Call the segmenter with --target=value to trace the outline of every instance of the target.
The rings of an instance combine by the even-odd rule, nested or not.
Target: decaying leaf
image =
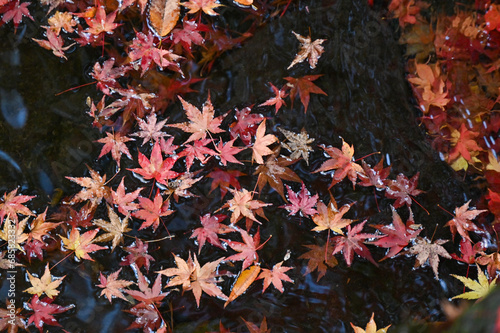
[[[417,256],[416,260],[415,267],[419,267],[424,265],[428,261],[435,275],[436,280],[440,279],[439,278],[438,271],[439,260],[440,262],[439,256],[449,259],[451,259],[450,255],[445,249],[445,248],[441,245],[449,241],[445,240],[439,239],[431,243],[427,238],[418,237],[415,241],[415,244],[408,250],[412,254],[416,254]]]
[[[108,215],[110,220],[109,222],[102,219],[98,219],[93,221],[94,224],[103,229],[108,233],[99,236],[95,238],[94,242],[106,242],[112,240],[112,252],[116,247],[116,246],[122,242],[124,233],[125,233],[131,230],[128,226],[128,222],[129,216],[127,215],[122,221],[119,217],[109,205],[108,208]]]
[[[180,0],[151,0],[149,4],[149,22],[155,33],[156,33],[161,37],[167,36],[175,26],[179,18],[180,14]]]
[[[309,134],[303,128],[300,133],[296,133],[280,128],[279,129],[285,136],[288,141],[286,142],[281,142],[282,147],[286,148],[287,150],[291,152],[290,158],[295,160],[301,157],[305,160],[307,165],[309,165],[309,152],[312,152],[313,150],[311,146],[308,145],[313,142],[314,142],[315,138],[309,138]]]
[[[305,37],[292,31],[295,36],[301,43],[301,49],[287,69],[291,68],[297,64],[302,62],[307,59],[308,59],[311,70],[315,68],[318,61],[324,50],[323,46],[321,44],[327,40],[325,39],[317,39],[312,42],[311,36]]]
[[[324,248],[327,246],[326,242],[323,246],[315,245],[303,245],[311,250],[301,255],[298,259],[307,259],[308,261],[307,267],[304,275],[310,274],[312,272],[317,269],[318,271],[318,275],[317,282],[325,275],[327,270],[327,266],[332,268],[339,264],[333,253],[333,244],[328,244],[328,249]]]

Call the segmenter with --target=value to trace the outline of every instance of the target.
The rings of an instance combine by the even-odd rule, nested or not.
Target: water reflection
[[[6,122],[15,129],[19,129],[24,127],[26,123],[28,116],[28,111],[26,107],[23,99],[20,93],[16,90],[7,90],[0,88],[0,108],[3,116]]]

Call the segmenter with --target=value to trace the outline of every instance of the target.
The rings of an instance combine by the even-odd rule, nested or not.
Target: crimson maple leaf
[[[56,304],[52,304],[53,299],[46,297],[40,300],[38,295],[34,295],[29,303],[26,304],[26,307],[30,310],[34,312],[28,319],[28,326],[32,323],[39,329],[40,333],[42,333],[44,325],[48,325],[60,327],[61,326],[58,322],[53,315],[58,314],[65,312],[74,307],[73,305],[65,307]]]
[[[159,305],[162,299],[169,294],[169,292],[165,293],[160,292],[162,288],[161,283],[161,274],[158,274],[154,283],[151,289],[147,280],[144,276],[140,271],[141,270],[136,270],[138,279],[138,283],[139,291],[135,290],[123,290],[128,294],[140,302],[143,302],[147,304],[154,304]]]
[[[213,134],[224,132],[219,126],[226,115],[225,114],[214,118],[214,109],[210,99],[210,94],[209,94],[205,103],[204,103],[202,111],[201,111],[193,105],[187,102],[179,96],[178,97],[182,104],[184,110],[190,122],[188,123],[170,124],[167,126],[179,128],[185,132],[192,133],[191,135],[185,143],[200,139],[205,139],[209,132]]]
[[[95,16],[91,17],[85,17],[85,20],[89,28],[84,31],[96,36],[103,32],[112,33],[115,28],[122,24],[113,23],[116,17],[118,11],[116,10],[108,15],[107,16],[105,11],[104,6],[98,6],[95,12]]]
[[[311,93],[327,95],[324,91],[312,82],[316,80],[323,75],[308,75],[300,78],[287,77],[283,78],[288,81],[288,84],[291,88],[290,93],[290,97],[292,101],[292,108],[293,106],[293,102],[297,95],[298,92],[301,102],[305,108],[305,112],[307,112],[309,102]]]
[[[236,122],[233,122],[230,127],[231,138],[235,138],[239,137],[247,147],[251,144],[252,137],[256,134],[256,125],[262,122],[265,117],[260,114],[251,114],[251,107],[246,107],[241,110],[235,109],[236,112],[235,115]]]
[[[287,185],[287,194],[290,204],[285,205],[280,207],[286,209],[289,213],[289,215],[296,215],[299,211],[301,214],[301,216],[310,216],[314,215],[318,213],[315,207],[318,201],[318,193],[312,196],[305,186],[305,185],[302,181],[302,186],[300,191],[296,193]]]
[[[136,265],[138,269],[144,266],[148,272],[150,266],[150,262],[156,260],[152,256],[148,254],[148,243],[143,243],[140,239],[136,239],[133,245],[122,249],[130,253],[124,258],[120,264],[122,266],[128,266],[132,264]]]
[[[358,174],[360,181],[359,185],[367,187],[374,186],[378,190],[385,189],[386,178],[389,176],[391,168],[390,166],[385,168],[383,166],[383,158],[372,168],[362,159],[362,167],[365,173],[361,174]]]
[[[97,159],[99,159],[107,153],[111,152],[112,157],[120,168],[120,161],[122,154],[125,154],[129,159],[133,159],[125,143],[129,141],[135,140],[126,136],[122,136],[122,134],[118,132],[114,133],[106,132],[107,137],[97,140],[97,142],[105,144],[104,145],[101,150],[101,152]]]
[[[220,188],[221,196],[221,200],[222,200],[231,186],[237,190],[241,189],[240,183],[236,178],[245,175],[245,174],[240,171],[236,170],[224,170],[216,168],[207,175],[207,176],[213,179],[209,194],[218,187]]]
[[[358,174],[364,174],[363,168],[353,160],[354,151],[353,146],[349,146],[342,138],[342,150],[334,147],[329,147],[321,146],[324,150],[331,158],[323,163],[320,168],[314,171],[314,173],[327,171],[331,170],[335,170],[330,188],[331,187],[341,181],[347,176],[352,183],[354,188]]]
[[[416,196],[424,192],[424,191],[416,189],[418,183],[419,171],[410,180],[404,175],[399,173],[396,180],[391,180],[387,181],[387,185],[385,194],[387,198],[395,199],[394,208],[398,208],[405,204],[410,208],[412,201],[412,196]]]
[[[171,31],[173,32],[170,34],[172,41],[174,45],[180,43],[188,55],[189,57],[193,58],[193,55],[191,51],[192,44],[203,45],[204,41],[203,36],[198,32],[203,31],[208,31],[208,26],[202,23],[198,23],[194,20],[187,20],[185,16],[183,21],[183,25],[182,29],[178,28]]]
[[[27,17],[34,21],[34,19],[31,15],[27,7],[32,3],[28,2],[22,2],[22,3],[18,0],[15,1],[11,1],[2,8],[3,15],[0,24],[0,26],[12,20],[12,21],[16,30],[22,20],[23,16]]]
[[[91,73],[92,78],[97,81],[97,88],[101,90],[105,95],[111,95],[111,90],[117,90],[119,86],[116,79],[124,75],[124,74],[128,68],[126,67],[113,67],[115,61],[114,57],[104,61],[102,67],[99,62],[96,62]]]
[[[142,187],[138,188],[133,192],[126,193],[124,182],[125,177],[123,177],[115,193],[112,189],[111,193],[114,204],[118,206],[118,211],[124,215],[128,215],[132,211],[138,209],[138,204],[134,202],[138,197],[143,188]]]
[[[153,333],[152,332],[162,333],[160,327],[163,322],[162,318],[160,314],[155,305],[142,302],[140,302],[129,310],[123,310],[129,313],[136,317],[134,321],[126,330],[131,330],[141,328],[143,332]]]
[[[467,129],[463,122],[459,130],[454,130],[451,135],[452,135],[451,142],[453,146],[449,153],[449,162],[453,161],[461,156],[468,162],[473,162],[473,157],[470,153],[476,153],[483,150],[477,143],[477,137],[479,136],[479,132],[474,132]]]
[[[276,115],[278,111],[283,105],[287,106],[283,99],[288,96],[287,87],[287,86],[284,87],[278,90],[278,88],[273,85],[273,84],[269,82],[271,88],[275,94],[275,98],[274,96],[258,106],[270,106],[275,105],[275,113]]]
[[[35,215],[25,206],[23,204],[32,199],[36,196],[21,195],[17,195],[18,187],[7,194],[7,192],[4,193],[3,198],[0,199],[0,222],[4,223],[3,222],[5,217],[8,216],[13,221],[17,223],[18,219],[17,213],[18,214],[29,216]]]
[[[176,177],[180,174],[171,170],[178,158],[177,156],[169,157],[163,160],[159,143],[155,142],[149,159],[139,151],[138,156],[138,161],[141,167],[142,168],[126,169],[141,175],[145,180],[151,179],[155,179],[159,183],[163,184],[167,186],[168,185],[167,181]]]
[[[391,225],[377,225],[372,226],[384,234],[371,244],[390,249],[381,261],[394,256],[400,252],[404,247],[408,245],[410,241],[418,236],[422,229],[414,223],[413,215],[411,209],[409,211],[409,217],[405,226],[395,208],[391,206],[393,222]]]
[[[445,226],[449,226],[452,234],[453,240],[457,231],[461,237],[470,241],[471,241],[469,236],[468,231],[479,231],[480,229],[471,221],[478,215],[488,210],[483,210],[469,209],[470,200],[462,206],[455,209],[455,217],[449,221],[447,223]]]
[[[96,286],[103,289],[101,292],[100,296],[104,295],[108,299],[111,304],[113,297],[120,298],[124,300],[127,300],[123,294],[122,291],[133,283],[132,281],[118,279],[118,276],[121,271],[121,267],[119,270],[111,274],[107,277],[100,272],[100,284]]]
[[[132,214],[133,216],[146,221],[141,224],[140,230],[150,226],[152,226],[154,231],[158,228],[160,221],[161,217],[167,216],[173,213],[175,211],[169,210],[169,206],[170,202],[168,199],[164,201],[159,191],[158,191],[153,201],[147,198],[142,197],[138,197],[140,209]]]
[[[283,262],[274,265],[272,270],[267,269],[263,268],[260,274],[257,279],[264,279],[262,292],[264,292],[269,286],[272,283],[274,287],[282,293],[284,292],[282,281],[290,282],[293,283],[293,281],[290,277],[285,274],[288,270],[292,269],[294,267],[288,267],[282,266]]]
[[[364,245],[364,241],[369,238],[377,238],[381,236],[373,234],[361,233],[366,220],[365,221],[356,225],[351,229],[351,225],[347,225],[347,232],[345,236],[343,235],[335,236],[333,239],[336,245],[333,251],[333,255],[341,251],[342,251],[347,264],[351,266],[353,259],[354,253],[355,253],[362,257],[367,259],[375,265],[378,266],[378,265],[373,258],[368,248]]]
[[[244,230],[238,229],[244,242],[245,243],[228,240],[226,242],[231,248],[239,253],[230,256],[225,259],[231,261],[238,261],[243,260],[242,270],[244,270],[248,267],[254,263],[258,263],[259,258],[257,252],[266,243],[260,244],[260,232],[258,229],[253,237]]]
[[[483,245],[479,242],[473,245],[467,238],[463,238],[460,242],[460,249],[461,257],[454,253],[451,254],[451,257],[456,260],[461,261],[469,265],[472,265],[476,263],[476,255],[481,254],[484,249]],[[481,265],[483,263],[477,262]]]
[[[225,250],[220,241],[218,235],[223,233],[234,232],[235,230],[221,223],[227,216],[222,214],[217,214],[212,216],[209,212],[200,218],[202,226],[194,230],[190,238],[197,238],[198,246],[199,247],[198,254],[200,254],[202,248],[207,240],[211,244]]]

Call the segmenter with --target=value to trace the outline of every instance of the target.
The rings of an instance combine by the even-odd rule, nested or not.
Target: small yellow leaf
[[[244,293],[248,288],[255,280],[259,274],[260,270],[260,266],[254,265],[241,272],[238,278],[234,284],[229,297],[224,306],[225,307],[231,302]]]
[[[461,281],[464,285],[466,287],[473,290],[453,297],[452,299],[458,298],[469,299],[471,300],[483,298],[485,296],[493,289],[496,283],[496,278],[489,283],[488,280],[484,273],[478,267],[478,280],[476,281],[466,277],[452,274],[451,275]]]
[[[53,280],[52,276],[49,269],[49,264],[47,263],[44,273],[41,278],[35,277],[28,272],[28,276],[32,287],[28,288],[24,291],[29,293],[38,295],[40,297],[44,292],[49,298],[53,298],[59,294],[59,291],[55,289],[60,285],[65,276],[61,278]]]

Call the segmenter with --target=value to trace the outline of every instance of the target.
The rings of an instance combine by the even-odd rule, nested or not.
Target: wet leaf
[[[167,36],[176,25],[180,15],[180,0],[151,0],[149,4],[149,21],[150,25],[156,34],[162,37]]]

